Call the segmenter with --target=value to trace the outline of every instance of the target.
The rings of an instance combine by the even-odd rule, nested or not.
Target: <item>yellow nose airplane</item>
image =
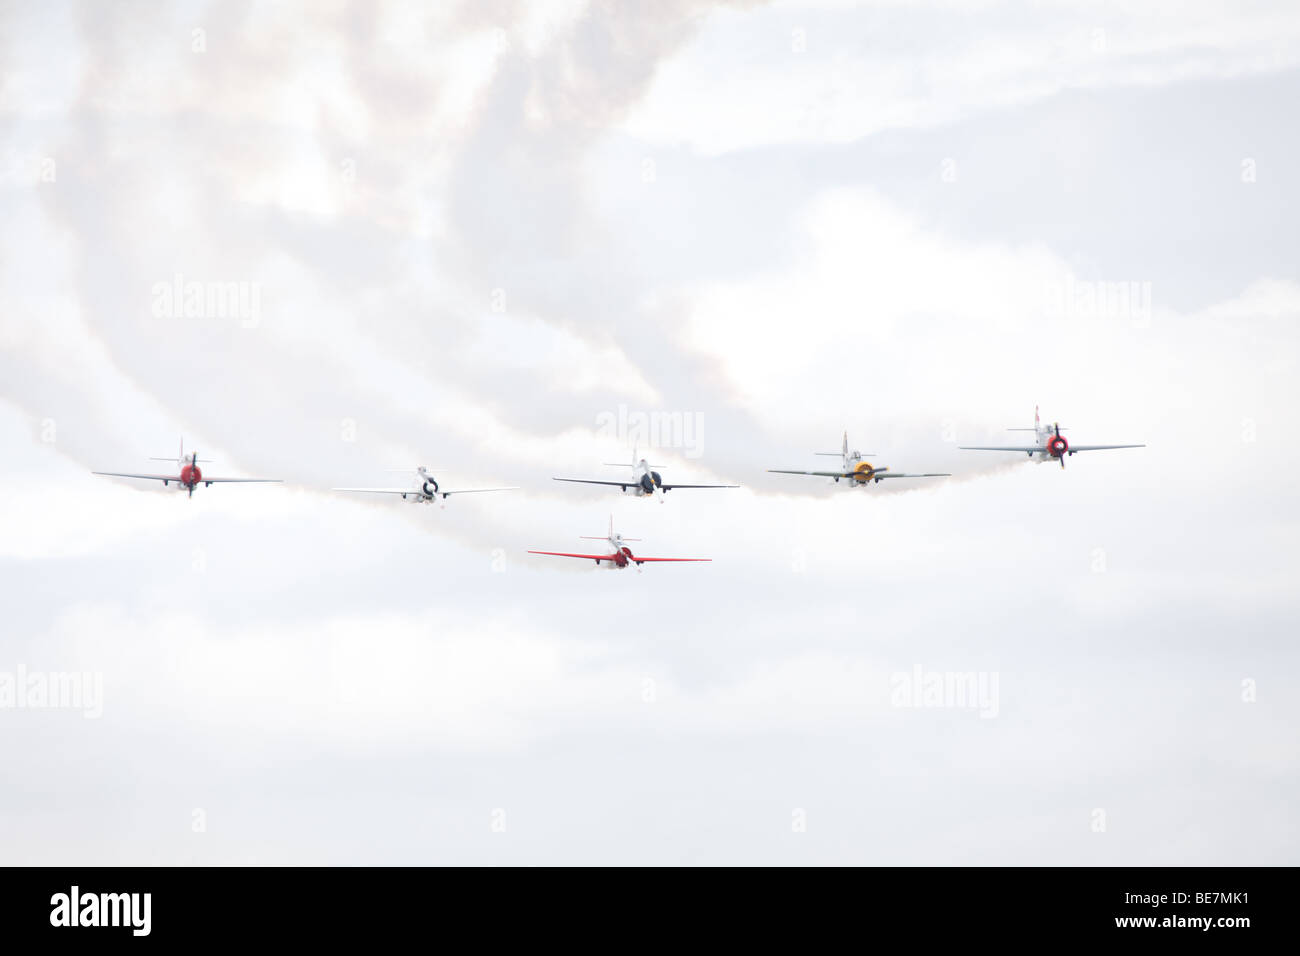
[[[826,477],[832,478],[837,483],[842,479],[848,479],[850,487],[857,485],[866,486],[873,482],[878,482],[887,478],[915,478],[948,477],[950,473],[908,473],[891,471],[886,467],[876,467],[863,459],[863,454],[857,450],[850,451],[847,438],[845,431],[841,453],[814,453],[823,456],[841,457],[842,467],[837,471],[808,471],[769,469],[769,473],[789,474]]]

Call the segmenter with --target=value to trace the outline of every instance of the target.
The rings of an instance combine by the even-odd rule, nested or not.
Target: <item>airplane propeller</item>
[[[197,470],[197,451],[195,451],[192,456],[192,476]],[[188,496],[192,498],[193,491],[196,483],[193,478],[188,490]]]
[[[1054,423],[1055,434],[1056,440],[1060,441],[1061,439],[1059,422]],[[1063,451],[1059,456],[1060,468],[1065,469],[1065,455]]]

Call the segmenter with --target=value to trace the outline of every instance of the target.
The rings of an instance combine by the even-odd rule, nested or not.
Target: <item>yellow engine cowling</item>
[[[864,484],[869,482],[874,474],[874,469],[868,462],[859,462],[855,467],[853,471],[853,480]]]

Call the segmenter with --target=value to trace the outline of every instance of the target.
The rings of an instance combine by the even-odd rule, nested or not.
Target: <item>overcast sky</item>
[[[1300,864],[1297,442],[1300,293],[1300,14],[1284,1],[823,3],[344,3],[0,4],[0,860],[26,864],[447,863],[470,864]],[[1021,439],[1036,405],[1077,444],[1145,442],[1148,448],[1075,455],[1065,469],[956,447]],[[671,481],[740,483],[739,490],[670,492],[664,505],[550,479],[617,476],[636,444]],[[954,477],[850,489],[764,469],[826,467],[845,433],[875,464]],[[283,477],[285,485],[218,485],[185,495],[89,472],[165,470],[182,437],[216,475]],[[447,487],[518,485],[518,492],[450,498],[445,508],[331,494],[331,485],[389,485],[423,464]],[[638,553],[714,560],[613,573],[526,550],[582,550],[612,517]],[[88,674],[95,706],[25,707],[2,693],[22,675]],[[938,693],[967,675],[979,699]],[[641,431],[652,413],[683,427]]]

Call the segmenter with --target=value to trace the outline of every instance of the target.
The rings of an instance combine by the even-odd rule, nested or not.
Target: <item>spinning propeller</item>
[[[1063,470],[1065,467],[1065,462],[1066,452],[1068,445],[1065,439],[1061,436],[1059,423],[1054,423],[1055,436],[1048,442],[1049,452],[1054,453],[1058,459]]]

